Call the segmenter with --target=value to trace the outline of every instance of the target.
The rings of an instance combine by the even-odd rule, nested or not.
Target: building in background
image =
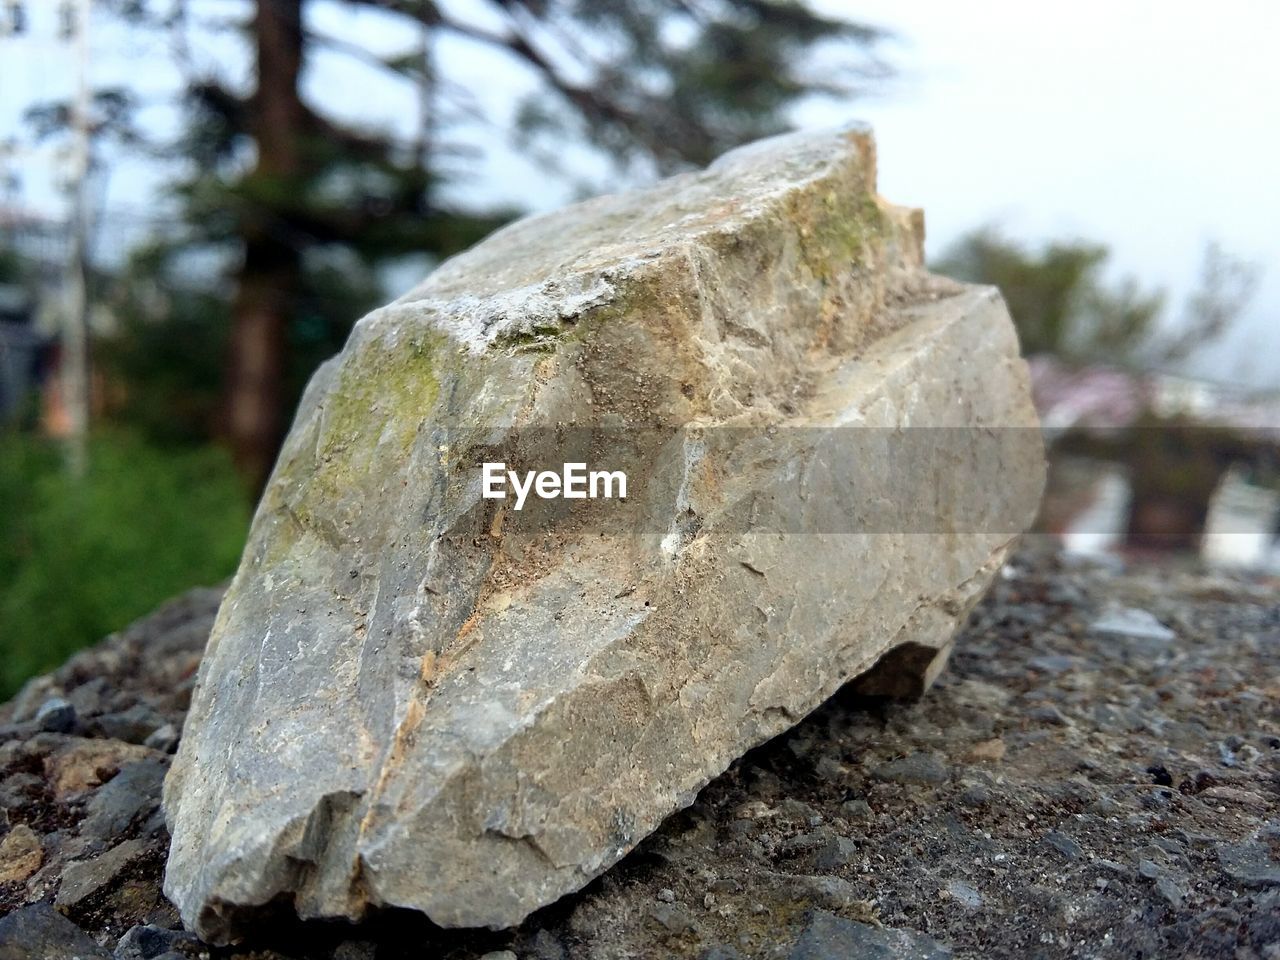
[[[13,284],[0,284],[0,424],[12,422],[29,408],[28,404],[41,382],[49,360],[50,339],[35,328],[35,300],[24,287]]]
[[[1211,566],[1280,571],[1280,392],[1255,391],[1180,376],[1100,367],[1072,369],[1044,356],[1031,360],[1033,387],[1050,451],[1051,477],[1042,520],[1043,528],[1060,536],[1068,550],[1092,554],[1141,550],[1192,550]]]

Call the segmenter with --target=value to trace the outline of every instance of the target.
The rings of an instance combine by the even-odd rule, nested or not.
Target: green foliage
[[[74,651],[129,623],[176,593],[195,585],[217,583],[234,572],[249,520],[249,500],[226,455],[212,447],[167,452],[122,432],[94,438],[89,475],[81,482],[72,481],[63,468],[59,449],[49,441],[15,434],[0,435],[0,643],[0,700],[9,697],[26,677],[54,668]]]
[[[111,280],[110,303],[119,326],[112,336],[97,339],[94,358],[113,383],[112,418],[160,444],[205,442],[213,435],[221,398],[223,370],[228,349],[229,305],[224,289],[196,286],[176,268],[176,247],[158,244],[137,252],[121,275]]]
[[[158,444],[206,443],[218,433],[230,324],[232,285],[197,281],[201,267],[191,264],[193,248],[167,241],[137,252],[126,269],[110,282],[110,305],[119,325],[114,334],[95,342],[96,358],[114,386],[109,416]],[[384,295],[372,270],[347,250],[313,250],[303,260],[301,286],[286,333],[288,364],[282,389],[286,409],[293,409],[314,368],[340,350],[357,319],[384,300]]]
[[[1054,241],[1033,250],[988,227],[972,232],[956,242],[935,267],[940,272],[967,281],[999,286],[1019,331],[1024,351],[1029,355],[1050,354],[1070,363],[1121,363],[1134,360],[1150,344],[1164,303],[1164,292],[1144,293],[1132,278],[1109,287],[1102,276],[1110,252],[1104,245],[1080,241]]]
[[[27,258],[6,243],[0,243],[0,283],[18,286],[30,290],[35,286],[35,268]]]
[[[540,25],[553,36],[578,38],[578,69],[586,68],[590,80],[574,85],[552,71],[542,71],[553,96],[544,88],[526,99],[517,118],[521,129],[535,141],[545,134],[551,163],[565,137],[588,144],[620,163],[649,157],[663,171],[705,164],[734,146],[787,129],[789,108],[807,99],[828,97],[847,101],[890,73],[874,52],[886,32],[836,16],[826,16],[795,0],[650,0],[577,0],[566,4],[536,5]],[[608,58],[590,56],[586,51],[596,47],[609,51]]]
[[[1167,301],[1163,291],[1144,292],[1131,276],[1109,285],[1102,276],[1111,252],[1105,245],[1078,240],[1058,240],[1033,249],[1006,236],[993,227],[982,227],[958,239],[934,268],[960,280],[996,285],[1002,291],[1028,355],[1047,354],[1073,365],[1097,364],[1153,368],[1178,364],[1226,334],[1251,301],[1260,273],[1258,266],[1235,257],[1211,241],[1204,249],[1198,285],[1183,305],[1176,330],[1162,332],[1158,326]]]

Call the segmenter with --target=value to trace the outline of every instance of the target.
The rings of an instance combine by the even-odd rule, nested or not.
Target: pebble
[[[165,723],[149,735],[144,742],[144,745],[150,748],[167,754],[175,752],[180,740],[180,733],[173,724]]]
[[[115,774],[124,764],[153,758],[154,752],[142,746],[111,740],[74,738],[45,759],[45,771],[57,799],[64,799],[98,786]]]
[[[1083,850],[1079,843],[1069,836],[1057,831],[1049,831],[1044,837],[1045,841],[1065,856],[1071,859],[1076,859],[1083,855]]]
[[[1256,838],[1239,843],[1222,843],[1217,845],[1216,850],[1219,862],[1224,872],[1238,882],[1251,887],[1280,886],[1280,862],[1272,852],[1272,844]]]
[[[1028,666],[1040,672],[1057,675],[1074,669],[1078,663],[1077,658],[1071,656],[1055,654],[1036,656],[1028,661]]]
[[[1176,909],[1181,908],[1187,892],[1171,876],[1163,875],[1156,878],[1155,885],[1158,892]]]
[[[48,904],[38,903],[13,911],[0,920],[0,958],[7,960],[112,960],[111,955],[78,927]]]
[[[825,911],[818,910],[813,913],[789,955],[789,960],[851,960],[855,958],[900,958],[914,960],[950,960],[954,955],[951,949],[926,935],[910,931],[876,926],[847,919]]]
[[[983,898],[980,892],[966,881],[956,879],[948,882],[946,889],[951,898],[963,906],[970,909],[979,909],[983,904]]]
[[[147,851],[147,843],[141,839],[132,839],[119,844],[100,856],[90,860],[73,862],[65,867],[55,902],[58,907],[74,908],[113,882],[124,869]]]
[[[0,809],[16,809],[25,805],[29,799],[39,794],[43,788],[43,781],[38,777],[28,773],[18,772],[11,775],[0,782]]]
[[[160,792],[166,770],[165,765],[158,761],[144,761],[123,766],[117,775],[95,792],[86,805],[86,816],[81,825],[83,835],[99,839],[110,839],[124,834],[134,823],[151,814],[159,805]]]
[[[949,775],[947,767],[936,754],[928,752],[917,752],[878,766],[872,770],[872,775],[881,780],[902,784],[925,785],[939,785],[948,781]]]
[[[873,812],[869,804],[865,798],[860,797],[843,802],[840,808],[842,815],[851,820],[859,820],[868,819],[873,816]]]
[[[674,934],[682,934],[695,930],[697,925],[683,905],[670,903],[660,903],[651,908],[650,915],[663,927]]]
[[[964,806],[972,808],[985,806],[989,801],[991,796],[990,788],[986,784],[979,782],[971,782],[966,784],[959,800]]]
[[[34,720],[39,729],[46,732],[69,733],[75,726],[77,715],[75,707],[69,702],[63,698],[55,697],[47,700],[37,710]]]
[[[118,943],[115,950],[115,960],[153,960],[171,952],[176,952],[176,948],[185,944],[195,947],[199,944],[198,938],[182,930],[172,930],[153,925],[136,925],[128,930]]]
[[[1139,608],[1127,607],[1115,607],[1094,621],[1091,626],[1092,630],[1098,633],[1132,639],[1154,641],[1164,643],[1170,642],[1176,638],[1175,632],[1163,624],[1150,612]]]
[[[0,884],[23,882],[40,868],[44,855],[40,836],[23,823],[14,827],[0,842]]]
[[[137,704],[121,712],[103,715],[96,718],[96,724],[108,738],[141,745],[153,734],[165,724],[165,719],[154,710],[142,704]]]
[[[563,944],[549,930],[541,929],[533,937],[530,952],[521,960],[568,960],[568,954]]]
[[[834,836],[827,839],[818,850],[814,862],[817,869],[827,871],[834,871],[846,866],[856,859],[858,852],[857,843],[845,836]]]
[[[1027,715],[1033,721],[1060,726],[1068,725],[1068,720],[1056,706],[1051,704],[1044,704],[1031,709]]]
[[[360,940],[353,940],[345,942],[338,946],[333,955],[333,960],[375,960],[376,954],[376,946],[373,942]]]

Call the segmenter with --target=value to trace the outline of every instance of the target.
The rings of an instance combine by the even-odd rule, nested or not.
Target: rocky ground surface
[[[0,913],[0,960],[175,960],[201,957],[311,960],[638,958],[698,958],[1189,957],[1280,960],[1280,591],[1274,581],[1231,579],[1148,565],[1091,566],[1026,552],[1008,567],[961,637],[950,670],[922,701],[905,705],[840,694],[791,732],[743,758],[612,871],[507,933],[442,931],[413,915],[387,913],[360,927],[292,922],[285,912],[240,947],[212,948],[185,934],[159,889],[168,839],[159,808],[160,783],[174,750],[219,595],[213,590],[190,593],[33,683],[0,711]]]

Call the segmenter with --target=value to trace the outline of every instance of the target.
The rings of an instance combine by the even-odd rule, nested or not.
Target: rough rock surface
[[[343,351],[316,375],[261,503],[243,562],[223,604],[164,799],[172,837],[165,889],[190,927],[217,941],[232,937],[257,908],[286,897],[302,917],[360,917],[376,906],[419,909],[441,926],[510,926],[602,873],[749,748],[781,732],[892,650],[888,682],[920,687],[938,672],[954,632],[1037,510],[1043,465],[1025,367],[998,293],[933,281],[920,269],[919,218],[876,197],[871,136],[862,131],[781,137],[732,152],[705,171],[516,223],[436,270],[417,290],[360,321]],[[481,496],[480,463],[497,451],[510,463],[581,461],[635,478],[625,500],[504,507]],[[845,456],[854,426],[870,437],[943,429],[958,446],[897,478],[877,457]],[[901,523],[859,513],[900,492]],[[979,446],[999,429],[1036,441]]]
[[[1050,556],[1015,557],[959,638],[951,667],[921,702],[901,703],[859,697],[847,688],[788,733],[741,759],[606,875],[508,932],[444,931],[411,914],[384,912],[357,926],[278,920],[237,947],[216,950],[186,935],[160,889],[167,835],[158,817],[159,785],[149,776],[131,778],[138,815],[106,837],[90,830],[87,812],[132,766],[79,793],[57,796],[47,759],[71,743],[99,742],[118,755],[101,722],[141,704],[180,728],[197,661],[214,618],[218,595],[208,591],[183,598],[40,680],[0,711],[0,842],[23,826],[40,839],[43,865],[27,879],[0,884],[2,960],[90,956],[74,924],[119,960],[216,956],[224,960],[471,960],[508,951],[521,960],[731,960],[848,959],[848,937],[867,950],[907,943],[964,958],[1195,957],[1205,960],[1267,960],[1280,950],[1280,584],[1143,566],[1121,569],[1064,564]],[[53,904],[70,863],[92,860],[134,838],[152,844],[152,853],[63,913],[24,905]],[[1093,629],[1116,606],[1143,610],[1173,633],[1157,651],[1145,639]],[[76,727],[67,733],[42,733],[33,719],[44,702],[60,695],[77,705]]]

